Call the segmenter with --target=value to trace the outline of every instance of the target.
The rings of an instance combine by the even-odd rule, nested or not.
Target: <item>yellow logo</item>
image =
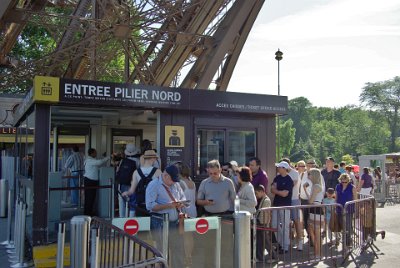
[[[60,79],[55,77],[35,76],[34,81],[34,100],[37,101],[54,102],[58,102],[59,100],[59,93]]]
[[[184,139],[185,135],[184,130],[184,126],[180,126],[166,125],[165,128],[165,147],[181,147],[179,148],[185,147],[185,141]]]

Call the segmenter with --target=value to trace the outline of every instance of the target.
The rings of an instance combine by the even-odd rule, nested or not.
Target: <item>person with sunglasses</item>
[[[339,185],[338,183],[335,190],[336,194],[336,203],[340,204],[345,207],[346,202],[352,201],[357,199],[357,194],[356,187],[351,183],[350,176],[346,173],[339,176]],[[346,212],[346,243],[348,247],[351,243],[351,239],[352,221],[352,217],[354,214],[354,206],[350,205]],[[339,221],[339,225],[343,230],[343,221],[342,212],[343,214],[342,208],[338,206],[336,212],[338,216]]]

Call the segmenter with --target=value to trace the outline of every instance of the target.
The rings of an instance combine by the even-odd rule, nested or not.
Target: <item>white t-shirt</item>
[[[292,198],[292,200],[298,200],[299,198],[299,193],[300,183],[299,174],[295,169],[291,169],[288,174],[290,174],[289,175],[293,181]]]

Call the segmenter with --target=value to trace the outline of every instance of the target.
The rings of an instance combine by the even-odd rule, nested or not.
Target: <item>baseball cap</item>
[[[329,156],[325,159],[333,162],[335,162],[334,158],[330,156]]]
[[[276,164],[276,167],[280,168],[284,168],[288,170],[289,168],[290,170],[290,167],[288,163],[284,161],[280,161],[282,162]]]
[[[179,176],[179,172],[178,168],[174,165],[172,165],[168,166],[165,170],[166,174],[167,172],[168,174],[174,182],[178,182],[180,181]]]

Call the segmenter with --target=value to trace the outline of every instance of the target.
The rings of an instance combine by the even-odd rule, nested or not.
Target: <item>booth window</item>
[[[218,159],[221,164],[233,160],[237,161],[239,165],[244,165],[248,162],[249,158],[256,156],[256,131],[245,131],[230,129],[199,129],[197,132],[197,158],[196,175],[204,175],[207,173],[206,169],[208,160]]]

